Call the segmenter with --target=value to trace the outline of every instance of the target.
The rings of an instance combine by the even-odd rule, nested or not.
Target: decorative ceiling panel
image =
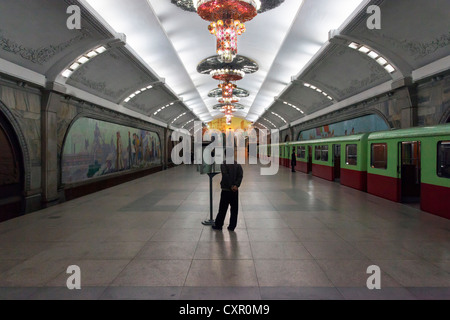
[[[160,108],[175,101],[177,99],[162,86],[157,86],[140,94],[136,97],[127,103],[123,103],[124,106],[127,107],[131,106],[140,110],[145,114],[151,115]]]
[[[67,20],[70,16],[66,12],[71,1],[51,0],[41,0],[37,1],[23,0],[1,0],[0,5],[0,57],[41,74],[46,74],[50,68],[67,54],[80,48],[92,47],[100,41],[112,37],[101,25],[94,25],[87,12],[82,11],[81,29],[68,30],[67,25]]]
[[[74,72],[67,82],[68,84],[113,102],[120,104],[125,97],[134,90],[137,90],[148,84],[157,81],[156,77],[152,76],[136,63],[123,48],[114,48],[92,59],[88,62],[84,64]]]
[[[304,117],[304,114],[293,108],[292,107],[281,102],[277,102],[271,107],[269,112],[274,112],[283,117],[286,121],[291,122],[292,122],[301,118]]]
[[[280,98],[282,100],[295,105],[307,114],[312,113],[312,110],[316,110],[330,106],[333,102],[331,101],[322,94],[316,91],[306,87],[301,83],[291,85],[283,94]]]
[[[350,25],[342,33],[370,43],[373,42],[388,50],[385,52],[380,52],[388,55],[391,52],[405,61],[410,65],[412,69],[416,69],[446,56],[450,55],[450,1],[446,0],[435,0],[429,1],[425,0],[389,1],[377,1],[381,11],[381,30],[371,30],[367,28],[366,19],[361,19]]]
[[[334,45],[330,45],[330,47],[312,68],[299,79],[320,88],[339,100],[343,100],[347,98],[367,90],[392,79],[391,75],[381,66],[377,62],[366,55],[350,48],[344,46]]]

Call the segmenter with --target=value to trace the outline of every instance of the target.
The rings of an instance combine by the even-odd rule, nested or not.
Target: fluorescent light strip
[[[260,10],[261,6],[261,1],[259,0],[241,0],[248,3],[254,6],[255,6],[256,10]],[[205,3],[209,1],[210,0],[193,0],[193,5],[196,10],[198,10],[198,7]]]
[[[181,128],[184,129],[186,126],[187,125],[190,123],[191,123],[196,119],[193,119],[189,121],[184,124]],[[198,129],[195,133],[199,131],[201,129]]]
[[[73,73],[76,70],[82,65],[86,63],[91,59],[96,56],[108,50],[103,46],[101,46],[83,55],[78,58],[66,69],[61,73],[61,76],[65,78],[69,78]]]
[[[271,111],[271,113],[279,118],[287,124],[287,121],[282,117],[276,113]]]
[[[269,120],[265,118],[262,119],[269,123],[275,128],[277,128],[276,125]]]
[[[304,83],[304,86],[308,88],[312,89],[317,92],[320,93],[326,97],[327,99],[332,100],[334,99],[327,93],[319,88],[316,87],[308,83]]]
[[[366,54],[371,58],[373,59],[384,68],[387,72],[392,73],[396,71],[396,69],[383,57],[375,51],[372,50],[365,46],[355,42],[351,42],[348,46],[353,49],[358,50],[358,51]]]
[[[283,103],[295,109],[303,114],[305,113],[301,110],[301,109],[294,105],[285,101]]]
[[[148,86],[143,88],[139,90],[138,90],[129,96],[122,102],[127,103],[130,101],[130,100],[134,98],[138,95],[154,87],[151,85]]]
[[[365,53],[369,53],[370,51],[370,49],[364,46],[361,46],[358,50],[361,52]]]
[[[269,130],[268,127],[259,122],[257,124],[263,127],[267,130]]]
[[[162,107],[155,112],[154,115],[156,115],[160,112],[169,107],[175,104],[173,101],[172,103],[170,103]]]
[[[186,112],[181,114],[177,117],[171,122],[172,124],[182,117],[188,113]]]

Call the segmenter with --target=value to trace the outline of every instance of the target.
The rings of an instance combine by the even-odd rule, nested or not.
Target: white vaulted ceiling
[[[200,61],[215,54],[216,40],[207,30],[208,22],[203,20],[194,12],[184,11],[169,0],[0,0],[0,74],[31,83],[162,126],[193,128],[193,120],[201,120],[206,123],[223,115],[212,107],[218,102],[207,94],[218,86],[218,81],[197,72],[197,66]],[[259,14],[246,24],[247,31],[238,38],[238,54],[251,58],[259,64],[258,72],[246,75],[237,85],[249,91],[250,96],[239,101],[245,108],[236,112],[238,116],[270,129],[296,125],[376,96],[450,70],[450,0],[284,0],[280,6]],[[67,8],[71,5],[80,6],[82,19],[80,30],[68,30],[66,23],[68,17]],[[83,64],[66,78],[61,74],[82,56],[101,46],[105,51]],[[366,25],[370,15],[366,9],[373,5],[381,9],[381,29],[370,30]],[[374,57],[387,59],[381,66]],[[362,45],[368,52],[359,51]],[[269,3],[275,0],[260,0]]]
[[[218,82],[197,72],[197,64],[205,58],[215,54],[215,37],[209,34],[207,27],[209,23],[201,19],[196,13],[184,11],[167,0],[83,0],[88,4],[109,24],[118,32],[126,34],[128,44],[160,77],[164,78],[166,83],[200,119],[206,122],[223,115],[219,112],[212,109],[217,100],[208,97],[209,91],[217,87]],[[235,114],[251,121],[256,121],[272,103],[274,99],[290,82],[292,77],[300,71],[328,39],[328,31],[339,27],[357,8],[364,0],[286,0],[283,4],[272,10],[260,14],[251,21],[246,23],[247,30],[238,40],[238,53],[254,60],[259,64],[259,71],[237,82],[238,86],[250,91],[250,96],[240,101],[247,108]]]

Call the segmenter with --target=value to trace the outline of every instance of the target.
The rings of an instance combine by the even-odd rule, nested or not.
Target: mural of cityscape
[[[62,160],[62,183],[74,183],[102,176],[108,174],[127,170],[149,168],[161,165],[162,159],[160,140],[157,134],[152,132],[88,118],[80,118],[72,126],[66,138],[63,149]]]
[[[384,131],[391,129],[389,127],[383,119],[376,114],[366,116],[341,122],[316,128],[300,132],[298,139],[298,141],[312,140],[330,137],[335,137],[366,133]]]

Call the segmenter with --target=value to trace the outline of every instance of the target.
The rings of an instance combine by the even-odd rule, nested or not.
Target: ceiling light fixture
[[[267,130],[269,130],[268,127],[263,124],[259,122],[255,123],[255,125],[257,125],[261,126]]]
[[[165,109],[175,104],[174,102],[170,103],[169,103],[157,110],[154,114],[155,115],[156,115]]]
[[[96,56],[108,50],[103,46],[99,47],[90,51],[83,55],[79,57],[67,68],[61,73],[61,76],[65,78],[69,78],[73,73],[75,71],[81,66],[86,63],[91,59]]]
[[[285,0],[254,0],[255,3],[259,14],[273,9],[281,5]],[[197,0],[171,0],[172,4],[176,5],[177,6],[183,10],[190,12],[197,12],[198,6],[199,5]]]
[[[324,96],[329,100],[333,100],[333,98],[327,93],[323,90],[312,85],[308,83],[304,83],[304,86],[307,88],[309,88],[319,93],[320,93]]]
[[[237,36],[247,31],[244,22],[252,20],[258,13],[262,3],[258,0],[192,0],[199,16],[203,19],[210,22],[209,29],[210,33],[215,35],[217,39],[217,51],[218,56],[208,58],[202,61],[197,68],[200,73],[205,74],[208,72],[213,79],[223,82],[219,86],[222,91],[222,96],[218,101],[224,104],[222,111],[225,115],[227,125],[231,124],[232,114],[236,110],[231,103],[239,102],[239,98],[234,97],[233,93],[237,86],[231,82],[242,80],[246,73],[253,73],[257,71],[259,67],[255,62],[248,58],[237,55]]]
[[[305,113],[301,110],[301,109],[294,105],[285,101],[283,103],[295,109],[303,114]]]
[[[240,70],[228,69],[218,69],[220,70],[215,70],[211,71],[210,75],[216,80],[223,81],[235,81],[242,80],[246,73]]]
[[[182,117],[186,115],[188,113],[186,112],[184,113],[183,113],[176,117],[171,123],[172,124]]]
[[[368,48],[368,47],[355,42],[351,42],[348,46],[353,49],[358,50],[358,51],[366,54],[371,58],[373,59],[384,68],[387,72],[392,73],[396,71],[396,70],[385,58],[375,51]]]
[[[184,124],[181,128],[182,129],[184,129],[188,124],[192,123],[195,119],[193,119],[189,121]],[[197,132],[201,129],[196,130],[198,131],[194,131]]]
[[[143,88],[139,90],[138,90],[129,96],[122,102],[127,103],[130,101],[130,100],[134,98],[138,95],[154,87],[151,85],[148,86]]]
[[[269,120],[265,118],[262,119],[269,123],[275,128],[277,128],[276,125]]]
[[[271,111],[272,114],[279,118],[284,122],[287,124],[288,123],[283,117],[276,113]]]
[[[194,5],[197,10],[198,15],[205,20],[211,22],[208,28],[209,32],[217,37],[217,52],[222,62],[231,63],[237,55],[237,36],[245,32],[246,28],[244,22],[250,21],[258,14],[258,10],[261,6],[260,1],[250,0],[194,0]]]

